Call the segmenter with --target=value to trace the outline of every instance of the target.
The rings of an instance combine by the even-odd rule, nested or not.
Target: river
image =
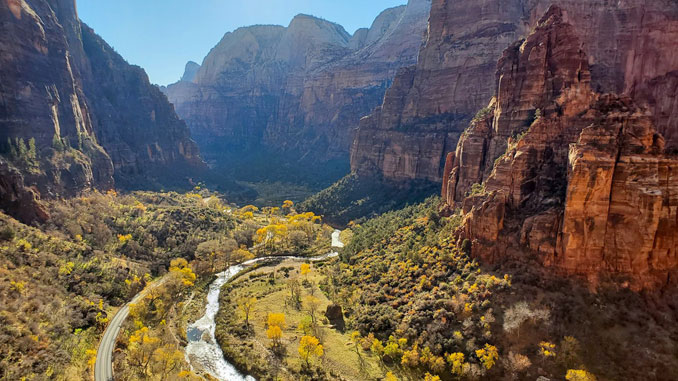
[[[205,314],[198,320],[188,327],[187,332],[188,343],[185,356],[192,368],[197,371],[204,371],[219,380],[226,381],[254,381],[253,377],[241,374],[234,366],[224,359],[223,353],[215,338],[216,323],[215,318],[219,308],[219,297],[222,287],[231,279],[245,269],[261,262],[274,259],[281,260],[311,261],[316,262],[338,256],[338,252],[332,252],[322,256],[313,258],[297,257],[284,257],[278,256],[257,258],[238,265],[231,266],[225,271],[218,274],[216,279],[209,287]],[[335,230],[332,235],[332,248],[340,248],[344,246],[340,239],[340,230]]]

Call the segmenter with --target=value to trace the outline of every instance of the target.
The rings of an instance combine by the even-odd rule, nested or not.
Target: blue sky
[[[144,67],[153,83],[164,85],[174,82],[181,77],[186,62],[192,60],[201,63],[203,58],[225,33],[242,26],[257,24],[270,24],[287,25],[296,14],[303,13],[314,15],[341,24],[350,33],[361,27],[369,27],[376,16],[384,9],[406,3],[406,0],[116,0],[112,1],[90,0],[77,0],[79,17],[99,34],[129,62]]]

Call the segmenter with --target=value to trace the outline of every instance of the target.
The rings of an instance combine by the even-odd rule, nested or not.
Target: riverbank
[[[379,365],[379,358],[356,351],[349,332],[342,332],[331,325],[325,314],[327,308],[331,303],[322,290],[326,288],[327,278],[323,273],[323,268],[332,266],[332,262],[313,263],[308,274],[301,275],[301,262],[288,260],[278,264],[264,266],[224,286],[220,299],[221,307],[216,317],[216,338],[226,358],[236,367],[260,380],[298,380],[307,377],[315,377],[327,379],[378,379],[385,376]],[[324,348],[324,356],[307,366],[299,355],[298,348],[301,337],[308,334],[319,338]],[[269,313],[284,314],[286,323],[282,330],[281,344],[276,350],[272,350],[271,341],[267,336],[266,320]],[[239,301],[252,298],[256,299],[249,318],[250,328],[245,325],[244,315],[238,307]],[[291,297],[290,285],[296,281],[300,286],[300,305]],[[311,315],[315,316],[316,326],[312,327]]]

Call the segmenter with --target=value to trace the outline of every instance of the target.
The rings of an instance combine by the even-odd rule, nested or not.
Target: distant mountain
[[[181,79],[181,81],[188,82],[192,82],[201,66],[193,61],[189,61],[186,65],[184,73]]]
[[[242,28],[226,34],[205,58],[192,81],[181,80],[164,90],[180,116],[187,122],[206,159],[213,165],[248,168],[243,178],[256,176],[258,162],[274,162],[280,169],[285,163],[291,168],[301,165],[320,168],[329,163],[343,163],[337,177],[348,171],[348,154],[353,132],[360,119],[381,103],[385,92],[399,68],[415,63],[418,50],[425,36],[430,0],[411,0],[407,5],[389,9],[380,14],[369,29],[360,29],[352,36],[339,25],[307,15],[297,15],[288,26],[255,26]],[[269,178],[276,175],[267,167],[263,170]],[[310,180],[311,172],[305,172],[301,180]]]
[[[3,53],[0,57],[0,147],[6,159],[2,161],[0,195],[4,204],[25,200],[28,193],[50,197],[73,195],[84,189],[111,189],[115,184],[132,187],[142,179],[147,187],[168,172],[170,181],[186,182],[176,175],[184,168],[201,168],[203,164],[185,123],[178,118],[172,106],[158,88],[150,84],[147,75],[141,68],[130,65],[77,17],[76,6],[74,0],[25,0],[0,2],[0,44]],[[37,217],[42,213],[26,213]],[[34,189],[27,193],[26,186]]]

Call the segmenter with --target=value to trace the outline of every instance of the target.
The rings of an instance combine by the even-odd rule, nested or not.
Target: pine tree
[[[63,152],[65,149],[64,143],[63,142],[58,134],[54,134],[52,141],[52,147],[58,152]]]
[[[34,165],[37,158],[37,151],[35,138],[31,138],[28,143],[28,147],[27,156],[28,160]]]

